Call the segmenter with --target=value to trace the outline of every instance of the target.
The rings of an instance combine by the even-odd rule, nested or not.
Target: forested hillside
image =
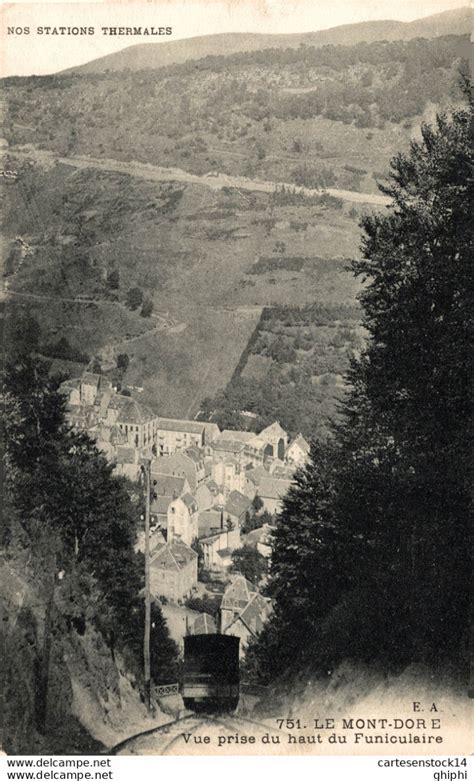
[[[449,672],[467,684],[469,671],[469,603],[471,502],[469,460],[470,456],[472,323],[470,259],[472,255],[472,182],[471,107],[422,128],[422,141],[394,159],[387,192],[394,201],[390,214],[367,216],[363,221],[363,259],[353,263],[353,271],[367,282],[360,298],[368,341],[359,358],[354,359],[349,377],[352,389],[344,405],[344,415],[331,442],[313,444],[310,461],[286,496],[274,537],[268,593],[274,600],[274,613],[253,648],[249,669],[264,682],[302,670],[328,675],[345,659],[377,665],[384,670],[400,670],[413,663]]]
[[[100,700],[120,707],[119,665],[138,690],[143,689],[142,641],[144,622],[144,600],[140,594],[144,581],[144,557],[134,551],[142,504],[141,488],[113,475],[113,468],[86,435],[72,432],[65,420],[65,397],[58,389],[61,377],[49,373],[50,366],[30,353],[28,344],[17,345],[8,353],[4,381],[4,404],[6,441],[2,547],[4,553],[0,578],[15,581],[17,590],[2,582],[2,593],[11,595],[4,613],[11,629],[8,636],[5,749],[10,753],[34,753],[34,748],[61,753],[71,751],[71,740],[79,751],[98,746],[77,722],[77,717],[84,708],[83,697],[100,710]],[[152,605],[151,659],[153,681],[166,683],[176,675],[178,650],[170,636],[159,606]],[[76,667],[68,665],[68,655],[74,657]],[[86,689],[97,684],[99,695]],[[108,719],[104,708],[103,721]]]
[[[275,49],[211,57],[154,70],[83,75],[71,74],[3,80],[6,105],[3,134],[10,144],[33,143],[62,155],[83,154],[175,166],[200,174],[214,170],[314,186],[338,185],[350,189],[375,189],[374,179],[383,174],[388,157],[409,133],[414,119],[434,105],[443,106],[459,99],[458,72],[467,54],[467,37],[448,36],[432,40],[420,39],[355,45]]]
[[[15,183],[1,182],[6,192],[4,257],[11,321],[26,310],[39,326],[35,329],[37,350],[76,375],[91,361],[114,373],[119,355],[127,355],[127,366],[120,379],[144,402],[166,416],[194,417],[203,401],[232,386],[203,410],[228,416],[249,405],[265,421],[273,406],[291,430],[326,432],[339,392],[358,323],[342,323],[333,345],[331,327],[308,325],[319,349],[306,349],[303,324],[296,336],[279,323],[279,309],[313,305],[353,306],[361,284],[346,271],[347,260],[360,257],[358,219],[371,207],[350,197],[353,190],[369,200],[386,174],[390,156],[419,136],[419,115],[432,116],[437,108],[460,101],[459,75],[465,69],[463,36],[446,36],[435,39],[271,49],[204,58],[156,70],[4,79],[4,136],[9,144],[4,166],[19,173]],[[275,311],[266,346],[261,341],[239,377],[233,373],[264,310]],[[169,166],[155,182],[150,166]],[[266,193],[250,189],[264,178],[269,183]],[[232,184],[232,175],[244,175],[248,186]],[[286,361],[280,345],[288,343],[292,348]],[[215,186],[217,172],[224,176],[225,185]],[[174,172],[177,167],[186,173],[178,182]],[[202,176],[198,181],[187,178],[186,171]],[[113,170],[114,161],[123,161],[123,170]],[[313,194],[302,192],[301,187],[314,188]],[[323,188],[336,188],[331,196]]]
[[[303,46],[352,45],[363,42],[405,40],[421,37],[432,38],[452,34],[459,35],[468,33],[471,25],[471,13],[469,8],[465,7],[446,11],[409,22],[390,20],[381,20],[342,25],[314,32],[282,34],[246,33],[225,33],[199,36],[179,40],[167,39],[157,44],[136,44],[69,70],[75,73],[102,73],[108,71],[141,70],[145,68],[156,68],[202,58],[208,56],[226,55],[272,48],[296,48]]]
[[[331,424],[338,416],[338,404],[347,389],[344,378],[352,357],[362,349],[364,342],[364,331],[360,323],[361,312],[358,306],[313,304],[302,307],[282,306],[265,310],[226,389],[202,402],[200,417],[217,422],[221,428],[249,429],[259,431],[277,418],[289,434],[303,433],[309,440],[313,437],[324,439],[330,432]],[[342,260],[339,265],[340,273],[348,273]],[[335,262],[331,261],[331,273],[336,273]]]

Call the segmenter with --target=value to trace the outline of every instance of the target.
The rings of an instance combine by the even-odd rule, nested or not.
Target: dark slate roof
[[[276,436],[284,438],[288,436],[286,431],[282,427],[278,421],[276,421],[265,428],[260,432],[258,436],[263,438]]]
[[[152,486],[155,493],[159,496],[164,496],[172,498],[177,498],[183,494],[185,483],[185,478],[183,477],[171,475],[167,475],[154,472],[152,467],[151,475],[152,479]]]
[[[156,418],[155,412],[140,404],[135,400],[129,397],[121,397],[125,400],[119,403],[120,409],[117,419],[118,422],[129,424],[142,424],[150,421]]]
[[[261,542],[271,535],[275,531],[276,527],[268,524],[264,524],[263,526],[253,530],[249,532],[246,536],[246,544],[250,544],[255,545]]]
[[[218,441],[238,441],[246,443],[251,440],[256,436],[254,432],[231,430],[225,429],[227,430],[223,430],[218,439]]]
[[[257,592],[253,597],[249,603],[236,620],[242,620],[255,637],[260,633],[271,611],[271,607],[268,601],[266,600]]]
[[[98,374],[86,372],[82,376],[81,380],[83,384],[93,385],[98,387],[100,383],[101,376]]]
[[[266,478],[270,476],[268,471],[262,466],[255,467],[257,468],[247,470],[245,474],[247,478],[251,480],[257,486],[261,479]]]
[[[245,443],[237,440],[224,439],[220,439],[211,442],[210,447],[214,450],[222,451],[232,453],[239,453],[243,451],[245,447]]]
[[[195,512],[198,510],[198,506],[196,501],[194,497],[189,493],[184,493],[180,498],[191,512]]]
[[[229,514],[239,518],[247,511],[252,504],[252,501],[246,496],[240,492],[235,490],[230,493],[224,508]]]
[[[211,615],[206,613],[202,613],[197,617],[192,626],[190,630],[191,634],[215,634],[217,630],[215,622]]]
[[[189,433],[202,434],[204,430],[204,424],[194,421],[175,419],[171,419],[159,417],[158,420],[158,429],[165,431],[175,431]]]
[[[115,459],[117,463],[128,464],[137,464],[136,453],[134,449],[129,447],[118,446],[116,450],[117,454]]]
[[[167,516],[168,507],[172,500],[172,497],[166,496],[157,496],[157,498],[152,500],[151,505],[151,512],[160,515]]]
[[[292,480],[284,479],[277,479],[270,477],[260,479],[258,483],[258,492],[260,497],[270,499],[281,499],[287,492],[293,482]]]
[[[248,603],[257,590],[255,586],[243,576],[239,574],[227,588],[224,593],[222,601],[221,608],[235,609],[237,607],[243,609]]]
[[[203,453],[199,448],[195,447],[189,447],[182,452],[190,459],[195,463],[200,463],[203,459]]]
[[[298,445],[305,454],[309,454],[310,450],[310,446],[306,439],[305,439],[301,433],[299,433],[292,439],[288,446],[288,449],[294,445]]]
[[[197,553],[191,548],[184,543],[179,541],[175,541],[161,545],[153,554],[150,561],[150,566],[156,569],[173,570],[178,571],[186,566],[193,561],[197,557]]]

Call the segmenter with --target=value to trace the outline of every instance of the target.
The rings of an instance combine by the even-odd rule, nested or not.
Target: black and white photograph
[[[3,460],[0,574],[4,654],[2,761],[8,779],[136,779],[141,757],[272,757],[315,758],[311,778],[332,779],[331,762],[371,761],[367,774],[345,765],[345,778],[467,779],[474,723],[470,606],[472,453],[472,174],[471,9],[457,0],[162,0],[141,2],[5,3],[0,8],[1,277]],[[154,763],[143,777],[166,772]]]

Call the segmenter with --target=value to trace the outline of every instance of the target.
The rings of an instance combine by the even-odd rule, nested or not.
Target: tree
[[[467,662],[470,554],[465,542],[469,535],[470,518],[468,461],[469,457],[471,300],[469,259],[473,252],[469,205],[472,198],[472,153],[469,136],[470,114],[463,109],[438,118],[436,127],[422,126],[422,141],[412,143],[409,153],[393,159],[389,184],[381,188],[393,201],[391,212],[364,217],[363,259],[353,263],[353,270],[367,282],[360,297],[364,310],[364,324],[369,334],[366,349],[352,364],[349,379],[352,389],[342,408],[343,420],[335,427],[332,441],[312,446],[310,461],[286,496],[276,526],[267,594],[273,598],[273,615],[248,655],[258,675],[271,677],[300,667],[328,671],[346,657],[398,668],[410,663],[451,664],[461,669]]]
[[[255,512],[256,513],[258,513],[263,509],[264,505],[263,501],[257,493],[252,500],[252,505]]]
[[[140,314],[143,317],[150,317],[153,311],[153,303],[150,299],[146,298],[143,302],[141,309]]]
[[[123,374],[125,374],[129,366],[130,360],[128,353],[121,353],[117,355],[116,364],[118,370]]]
[[[5,344],[9,354],[16,355],[38,351],[41,334],[41,329],[37,320],[25,310],[9,305],[6,312],[5,325]]]
[[[123,650],[138,675],[142,667],[141,639],[143,635],[144,607],[141,595],[144,578],[143,562],[134,551],[137,525],[143,503],[136,486],[113,474],[113,468],[86,434],[73,432],[65,420],[66,397],[59,389],[62,376],[49,374],[49,364],[31,356],[21,356],[6,365],[4,389],[6,448],[6,492],[18,531],[16,537],[29,552],[38,586],[38,594],[47,606],[43,647],[40,657],[38,687],[38,727],[44,730],[49,660],[53,633],[59,630],[55,593],[59,587],[56,576],[60,569],[65,573],[63,583],[76,596],[75,621],[91,620],[104,635],[112,649],[116,646]],[[157,608],[155,614],[156,658],[173,665],[178,651],[170,640]],[[155,666],[155,676],[162,674]]]
[[[137,287],[129,289],[126,296],[126,304],[132,311],[140,307],[143,301],[143,293],[141,289]]]
[[[198,554],[198,575],[200,575],[204,568],[204,551],[202,545],[197,537],[192,541],[191,548]]]
[[[254,547],[244,546],[235,550],[232,554],[232,571],[240,573],[248,580],[256,585],[258,585],[267,570],[267,561]]]
[[[114,269],[107,274],[107,278],[106,282],[107,286],[110,290],[118,290],[120,286],[120,273],[118,269]]]

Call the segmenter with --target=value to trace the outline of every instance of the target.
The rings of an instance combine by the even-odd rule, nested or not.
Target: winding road
[[[273,192],[276,187],[284,186],[288,188],[293,188],[295,183],[277,182],[251,179],[241,176],[226,175],[218,172],[202,176],[190,173],[178,168],[167,168],[134,161],[128,162],[123,162],[107,158],[96,158],[85,156],[58,157],[52,152],[45,150],[18,149],[13,147],[8,150],[9,154],[27,158],[32,158],[50,165],[55,162],[81,169],[93,169],[125,174],[139,178],[155,181],[175,181],[203,185],[215,190],[225,187],[232,187],[238,190],[261,192]],[[327,188],[323,190],[299,187],[297,190],[309,196],[318,196],[324,192],[340,199],[354,203],[363,203],[375,206],[385,206],[390,203],[390,199],[380,194],[371,194],[333,188]]]

